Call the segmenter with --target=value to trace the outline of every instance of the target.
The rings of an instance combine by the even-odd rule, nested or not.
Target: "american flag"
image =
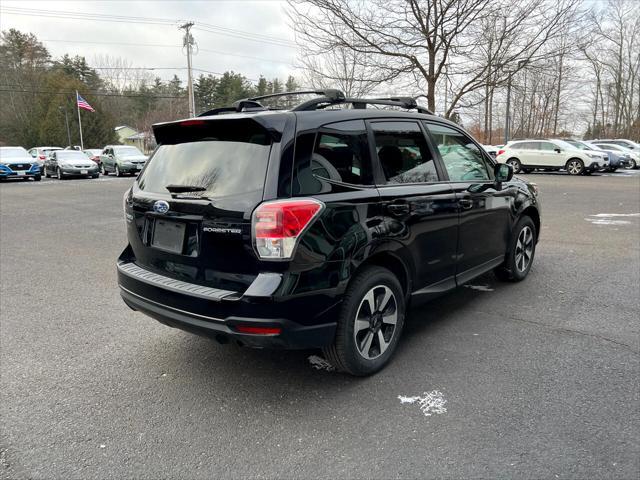
[[[94,108],[90,106],[86,100],[77,93],[77,104],[78,108],[80,108],[93,112],[95,112]]]

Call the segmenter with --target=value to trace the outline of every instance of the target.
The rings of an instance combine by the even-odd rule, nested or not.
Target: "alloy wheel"
[[[369,290],[361,301],[356,314],[354,330],[354,339],[359,355],[368,360],[372,360],[380,356],[387,350],[393,339],[395,333],[398,316],[398,308],[395,296],[392,290],[384,285],[377,285]]]
[[[567,169],[570,174],[575,175],[579,174],[582,170],[582,166],[580,162],[576,160],[573,160],[568,163]]]
[[[515,250],[515,260],[516,268],[521,272],[525,272],[531,261],[533,250],[533,233],[531,228],[526,224],[519,233]]]

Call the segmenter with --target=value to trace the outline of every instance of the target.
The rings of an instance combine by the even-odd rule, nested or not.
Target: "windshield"
[[[80,151],[70,150],[60,150],[56,154],[58,160],[88,160],[88,157],[84,153]]]
[[[130,146],[126,146],[128,147],[114,147],[114,152],[119,155],[124,156],[143,156],[143,154],[138,148]]]
[[[575,146],[568,142],[561,140],[553,140],[553,144],[554,143],[561,148],[566,149],[573,150],[580,149],[576,146]]]
[[[271,144],[268,132],[254,128],[241,129],[216,125],[211,127],[197,129],[197,134],[183,133],[187,142],[170,145],[160,145],[150,160],[138,180],[139,189],[149,192],[168,194],[167,186],[192,186],[198,190],[197,195],[214,199],[235,197],[240,203],[260,201],[262,194]],[[184,128],[181,130],[195,130],[192,128]]]
[[[0,149],[0,157],[5,158],[17,158],[26,157],[26,156],[30,157],[26,150],[21,147],[16,147],[14,148],[4,148]]]

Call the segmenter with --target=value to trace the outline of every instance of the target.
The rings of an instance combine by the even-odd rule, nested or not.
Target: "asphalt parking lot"
[[[0,442],[0,478],[214,478],[247,476],[259,478],[638,478],[640,471],[640,329],[640,171],[574,178],[564,174],[534,174],[526,176],[540,185],[543,204],[542,237],[530,277],[520,284],[505,284],[488,275],[430,304],[413,309],[398,356],[384,371],[370,378],[358,379],[322,369],[314,352],[269,352],[225,346],[169,328],[128,309],[119,298],[114,262],[125,244],[122,195],[133,179],[58,180],[0,185],[1,370],[0,405],[2,424]]]

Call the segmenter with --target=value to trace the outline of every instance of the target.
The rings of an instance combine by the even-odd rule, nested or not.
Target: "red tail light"
[[[39,155],[39,159],[44,160],[46,159],[46,156],[44,155]]]
[[[240,333],[252,334],[261,335],[277,335],[281,333],[281,327],[265,327],[244,325],[240,325],[235,327],[236,331]]]
[[[308,227],[324,207],[323,203],[314,199],[302,198],[298,199],[265,202],[258,206],[254,212],[252,221],[255,246],[260,259],[288,259],[292,257],[300,234]]]
[[[500,149],[499,151],[498,149],[497,155],[500,155],[504,153],[505,151],[504,149]]]

